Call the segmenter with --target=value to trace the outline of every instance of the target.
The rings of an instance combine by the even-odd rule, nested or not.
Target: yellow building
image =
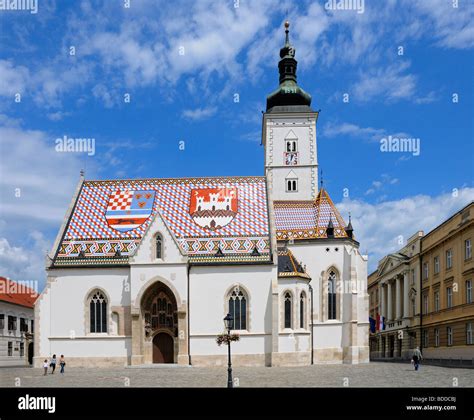
[[[473,284],[474,278],[473,244],[474,236],[474,202],[472,202],[423,237],[421,254],[422,270],[422,297],[421,302],[422,344],[424,357],[430,359],[467,359],[472,362],[474,358],[474,342],[473,338],[474,318]]]
[[[421,348],[425,361],[434,358],[436,362],[447,363],[474,363],[474,298],[473,294],[474,272],[473,251],[472,247],[474,238],[474,202],[472,202],[425,235],[421,230],[416,233],[407,240],[406,245],[397,252],[386,256],[379,261],[377,270],[368,276],[369,316],[376,321],[379,317],[383,320],[375,332],[370,332],[369,339],[371,360],[391,359],[410,359],[416,346]]]

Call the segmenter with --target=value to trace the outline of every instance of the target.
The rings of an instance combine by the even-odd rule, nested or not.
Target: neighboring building
[[[414,347],[419,346],[423,353],[425,360],[436,359],[442,363],[449,361],[474,360],[473,332],[474,324],[474,299],[473,295],[474,267],[472,255],[472,243],[474,239],[474,203],[472,202],[425,235],[420,231],[408,239],[406,246],[396,253],[388,255],[379,262],[378,270],[368,277],[369,313],[372,319],[382,319],[375,331],[370,333],[370,359],[411,358]]]
[[[420,336],[419,313],[420,308],[419,301],[420,244],[424,233],[420,231],[408,238],[406,245],[397,252],[386,256],[379,261],[377,270],[368,277],[369,293],[369,314],[376,322],[376,331],[370,333],[370,353],[371,359],[390,358],[410,358],[419,341]]]
[[[280,87],[267,97],[267,108],[263,118],[262,144],[265,148],[265,176],[85,181],[82,176],[52,250],[47,268],[47,285],[35,307],[38,321],[35,366],[52,353],[65,354],[70,366],[137,365],[155,363],[173,363],[199,365],[226,365],[227,349],[216,345],[216,336],[224,331],[223,319],[229,311],[235,319],[234,331],[240,333],[240,341],[232,346],[232,362],[237,365],[305,365],[313,363],[359,363],[368,361],[368,330],[367,257],[361,254],[350,222],[346,224],[324,189],[318,189],[316,133],[317,112],[311,109],[311,97],[297,85],[295,50],[290,44],[286,24],[286,42],[280,53]]]
[[[423,331],[422,344],[424,357],[434,359],[474,359],[474,342],[473,338],[474,322],[474,296],[473,292],[474,278],[473,244],[474,238],[474,203],[472,202],[427,234],[422,241],[422,321]]]
[[[34,305],[37,296],[37,292],[22,284],[14,282],[4,277],[0,277],[0,366],[15,366],[32,364],[33,359]]]

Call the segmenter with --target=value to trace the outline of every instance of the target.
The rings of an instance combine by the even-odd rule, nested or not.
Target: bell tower
[[[285,21],[285,45],[280,49],[279,74],[279,87],[267,97],[266,111],[263,116],[262,143],[265,148],[265,173],[268,183],[271,200],[310,200],[316,198],[318,190],[318,167],[317,156],[316,123],[319,114],[311,109],[311,96],[302,89],[297,83],[297,62],[295,58],[295,49],[289,42],[289,22]]]

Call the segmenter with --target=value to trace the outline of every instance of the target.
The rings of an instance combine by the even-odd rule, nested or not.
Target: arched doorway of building
[[[153,341],[153,363],[174,363],[174,341],[172,336],[165,332],[160,332],[154,336]]]
[[[163,283],[158,281],[149,288],[142,299],[142,311],[144,322],[145,334],[145,338],[151,345],[151,361],[154,363],[174,363],[176,360],[178,329],[177,303],[174,295],[170,288]]]

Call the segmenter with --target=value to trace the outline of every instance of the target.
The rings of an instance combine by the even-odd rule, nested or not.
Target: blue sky
[[[296,48],[299,84],[313,96],[313,109],[321,109],[317,127],[319,162],[325,186],[345,219],[351,210],[356,237],[370,257],[369,268],[374,270],[380,257],[401,247],[400,236],[403,241],[418,229],[429,230],[473,199],[474,113],[474,1],[460,0],[455,8],[451,0],[415,1],[365,1],[363,13],[352,10],[329,10],[325,1],[228,0],[168,1],[131,0],[129,9],[124,7],[124,0],[94,1],[38,1],[38,11],[0,11],[0,137],[1,146],[0,273],[17,280],[44,280],[44,254],[51,246],[79,178],[79,169],[86,169],[86,179],[236,175],[263,175],[263,150],[260,145],[261,115],[267,94],[278,86],[278,52],[284,41],[283,23],[288,12],[291,42]],[[420,139],[420,154],[380,151],[380,140],[389,136]],[[95,154],[55,152],[56,138],[95,138]],[[127,92],[132,100],[123,102]],[[21,102],[14,102],[20,92]],[[178,146],[184,140],[184,151]]]

